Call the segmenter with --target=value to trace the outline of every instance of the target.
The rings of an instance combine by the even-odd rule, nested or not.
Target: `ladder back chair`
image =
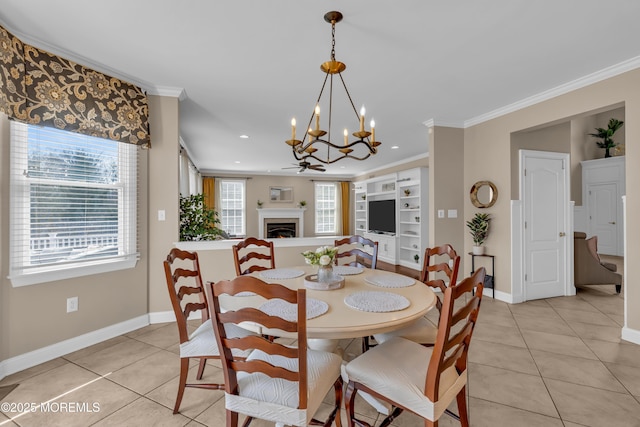
[[[253,276],[239,276],[232,280],[206,285],[207,296],[211,303],[210,310],[215,326],[216,338],[221,349],[222,363],[225,379],[225,402],[227,427],[237,427],[239,413],[273,422],[278,426],[290,425],[297,426],[306,426],[311,423],[328,426],[335,420],[336,427],[340,427],[340,408],[342,401],[341,357],[333,353],[307,349],[306,314],[306,289],[292,290],[280,284],[269,284]],[[268,314],[258,309],[249,307],[223,312],[219,297],[224,294],[233,296],[241,292],[252,292],[268,300],[280,299],[297,306],[294,315],[282,317]],[[250,322],[260,328],[265,328],[270,335],[282,331],[297,338],[297,347],[288,346],[257,336],[234,338],[228,336],[222,325],[239,323]],[[332,386],[335,394],[335,405],[324,424],[312,418]],[[232,350],[244,350],[255,349],[246,360],[238,360]]]
[[[362,426],[369,426],[364,422],[356,419],[354,401],[357,392],[362,392],[389,405],[391,409],[380,426],[387,426],[405,410],[414,413],[425,420],[425,426],[437,426],[439,418],[446,412],[459,420],[463,427],[469,426],[465,389],[467,384],[467,354],[479,311],[482,296],[485,268],[481,268],[458,284],[445,289],[436,342],[433,347],[426,347],[402,337],[395,337],[371,349],[347,364],[345,368],[349,380],[345,398],[349,427],[353,427],[355,422]],[[459,415],[452,413],[446,409],[456,399]],[[456,311],[455,306],[461,306]]]
[[[338,265],[341,258],[353,257],[355,259],[343,265],[349,265],[368,268],[375,269],[377,264],[378,246],[378,242],[371,240],[359,235],[355,235],[350,237],[335,240],[334,245],[338,250],[335,259],[335,264]],[[352,246],[352,249],[340,251],[341,246]],[[370,252],[366,251],[365,248],[369,248]]]
[[[210,383],[187,383],[187,377],[190,358],[199,358],[199,366],[196,378],[201,381],[203,375],[207,359],[219,359],[220,357],[211,320],[202,280],[197,253],[173,248],[163,263],[168,290],[178,329],[180,345],[180,373],[178,390],[173,413],[178,413],[186,387],[220,390],[224,388],[224,384]],[[200,313],[201,323],[194,332],[189,333],[187,321],[192,313]],[[250,335],[251,333],[234,325],[230,325],[228,333],[235,336],[241,336]],[[238,357],[245,357],[250,353],[247,351],[238,352]]]
[[[428,286],[439,289],[443,294],[447,287],[456,285],[459,268],[460,258],[450,244],[446,244],[432,248],[426,248],[424,256],[423,267],[421,273],[421,281]],[[396,336],[400,336],[424,345],[430,346],[434,344],[437,336],[438,328],[427,317],[423,316],[408,326],[404,328],[386,333],[373,335],[378,343],[384,342]],[[436,298],[436,307],[441,313],[442,303],[440,298]],[[442,275],[446,276],[446,282]]]
[[[234,261],[237,276],[248,274],[257,271],[271,269],[275,269],[275,261],[274,246],[273,242],[255,238],[250,236],[232,247],[233,251]],[[261,264],[256,264],[256,261],[263,263]]]

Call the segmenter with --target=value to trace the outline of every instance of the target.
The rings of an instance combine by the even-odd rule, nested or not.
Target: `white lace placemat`
[[[334,273],[340,275],[340,276],[351,275],[356,275],[361,273],[365,270],[363,268],[354,266],[348,266],[344,265],[342,266],[334,266],[333,269]]]
[[[365,278],[366,282],[376,286],[387,288],[394,288],[407,287],[413,285],[415,282],[415,280],[409,277],[400,275],[375,273],[377,274],[372,275]]]
[[[410,306],[410,301],[404,296],[387,292],[375,291],[362,291],[348,295],[344,301],[347,306],[363,311],[372,312],[389,312],[402,310]]]
[[[259,275],[260,277],[268,279],[289,279],[298,277],[303,275],[305,271],[294,269],[272,269],[270,270],[265,270],[260,272]]]
[[[260,306],[259,309],[268,314],[278,316],[288,321],[295,321],[297,318],[297,305],[295,304],[289,303],[281,299],[271,299]],[[306,303],[307,319],[311,319],[320,316],[328,311],[329,305],[324,301],[313,298],[307,298]]]

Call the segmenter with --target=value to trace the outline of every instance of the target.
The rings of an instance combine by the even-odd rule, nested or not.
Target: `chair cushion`
[[[208,320],[200,325],[190,336],[188,341],[180,344],[180,358],[193,357],[207,357],[220,355],[213,327],[212,321]],[[226,324],[225,329],[228,337],[242,337],[256,334],[239,327],[233,324]],[[247,357],[252,352],[249,350],[242,351],[240,350],[232,350],[233,354],[239,357]]]
[[[436,326],[431,323],[427,318],[421,317],[416,321],[404,328],[381,334],[375,334],[374,337],[378,343],[382,343],[396,336],[399,336],[421,344],[434,344],[436,340],[438,330]]]
[[[308,350],[307,355],[307,366],[308,396],[307,409],[298,409],[299,400],[298,383],[278,378],[273,378],[261,373],[254,373],[238,372],[237,376],[239,395],[232,395],[225,392],[225,401],[226,409],[241,413],[258,418],[298,426],[307,426],[312,417],[319,407],[323,399],[340,375],[340,370],[342,359],[336,354],[322,351]],[[246,360],[263,360],[273,365],[283,367],[296,372],[298,368],[298,360],[270,355],[260,350],[254,350]]]
[[[399,337],[395,337],[369,350],[346,365],[346,372],[350,381],[354,381],[372,389],[394,402],[427,419],[434,421],[438,419],[466,383],[467,377],[467,370],[458,375],[454,365],[441,374],[439,388],[439,399],[435,402],[430,401],[424,394],[427,371],[433,347],[425,347],[412,341]]]

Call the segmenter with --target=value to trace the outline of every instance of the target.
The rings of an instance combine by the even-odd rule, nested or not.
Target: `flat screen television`
[[[391,233],[395,234],[396,230],[396,217],[395,200],[370,200],[368,203],[368,230],[371,232],[376,232]]]

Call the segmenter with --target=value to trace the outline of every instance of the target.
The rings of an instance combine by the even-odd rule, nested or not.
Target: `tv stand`
[[[421,270],[423,253],[428,246],[428,213],[428,168],[420,167],[361,181],[355,182],[354,207],[354,233],[378,242],[378,259],[396,265],[400,265],[417,270]],[[395,199],[396,211],[396,232],[392,233],[373,230],[369,230],[368,213],[368,201],[373,200],[388,200]]]

